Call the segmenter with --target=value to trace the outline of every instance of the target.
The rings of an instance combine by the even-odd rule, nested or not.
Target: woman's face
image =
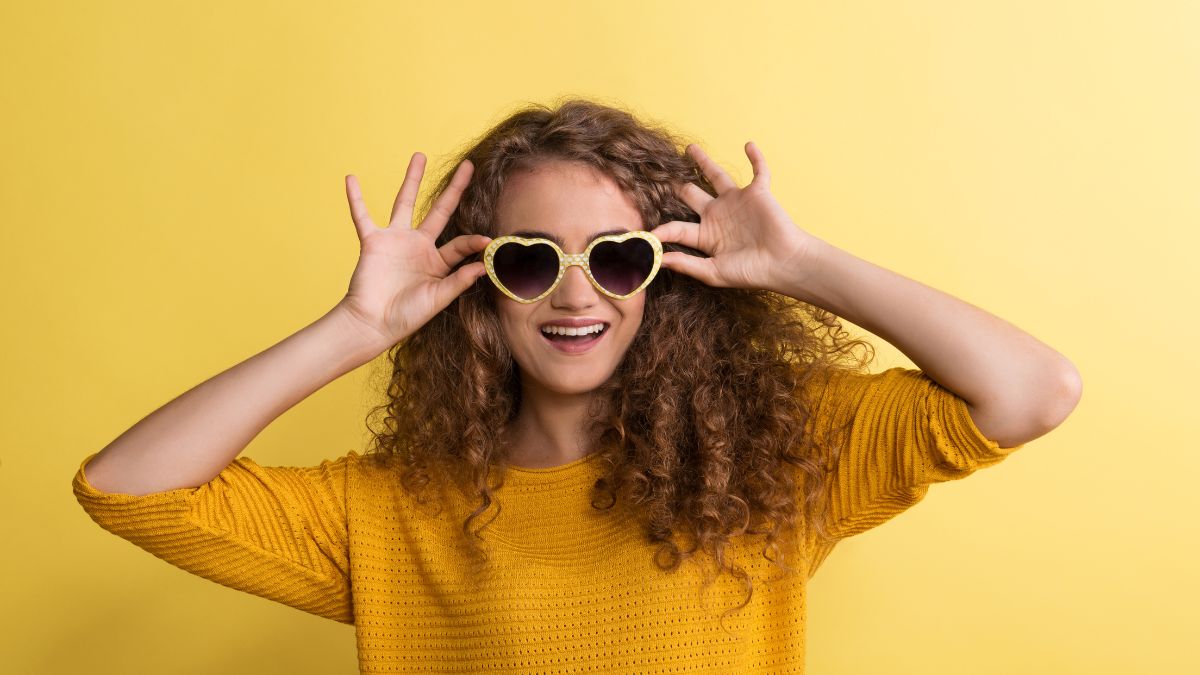
[[[612,298],[595,289],[580,266],[569,266],[555,291],[535,303],[518,303],[492,286],[492,290],[505,339],[520,370],[523,386],[541,388],[560,394],[574,394],[592,391],[611,377],[635,336],[643,316],[645,291],[623,300]],[[534,169],[514,171],[507,179],[497,207],[497,238],[505,235],[540,236],[557,241],[565,254],[580,254],[599,233],[611,230],[644,230],[642,218],[633,201],[611,179],[583,163],[561,160],[549,160],[538,163]],[[577,354],[561,351],[542,333],[542,325],[558,319],[581,319],[606,325],[598,341],[588,350]],[[541,231],[544,235],[522,234]]]

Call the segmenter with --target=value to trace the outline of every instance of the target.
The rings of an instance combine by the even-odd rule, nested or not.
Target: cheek
[[[646,307],[644,291],[638,296],[635,304],[631,305],[626,314],[626,320],[630,322],[633,326],[635,331],[640,325],[644,317]]]
[[[518,325],[510,317],[504,316],[501,319],[501,324],[502,332],[505,338],[511,346],[520,338]]]
[[[497,312],[502,333],[511,346],[515,343],[527,338],[529,323],[527,313],[511,307],[499,308]]]
[[[621,319],[622,325],[620,331],[620,341],[625,342],[632,341],[641,328],[644,318],[643,308],[639,307],[635,309],[628,309],[622,314]]]

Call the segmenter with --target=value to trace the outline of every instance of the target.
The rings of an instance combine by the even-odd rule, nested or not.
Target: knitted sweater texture
[[[401,487],[397,478],[355,451],[310,467],[262,466],[243,455],[207,484],[140,496],[97,491],[86,478],[87,455],[72,480],[73,493],[88,515],[105,530],[190,573],[330,620],[354,625],[361,673],[804,673],[806,584],[838,541],[881,524],[919,502],[933,483],[958,479],[999,462],[1022,445],[1004,449],[978,431],[963,400],[918,370],[894,368],[877,374],[840,373],[819,385],[811,424],[849,425],[840,459],[823,492],[832,525],[828,540],[804,531],[785,548],[784,562],[797,570],[788,576],[761,554],[765,538],[734,538],[727,552],[755,581],[750,604],[719,621],[719,615],[743,602],[745,586],[724,573],[701,592],[706,555],[701,553],[672,572],[663,572],[653,560],[657,547],[648,543],[629,512],[618,508],[602,511],[591,506],[591,488],[600,474],[596,454],[548,470],[510,467],[490,509],[471,522],[486,542],[489,560],[476,570],[469,565],[462,523],[477,505],[450,488],[438,492],[441,509],[414,501]]]

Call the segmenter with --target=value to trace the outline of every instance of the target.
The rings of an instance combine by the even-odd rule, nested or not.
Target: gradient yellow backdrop
[[[578,95],[615,103],[697,140],[744,185],[752,175],[741,146],[756,140],[773,170],[773,191],[801,227],[841,248],[964,299],[1012,322],[1068,356],[1082,372],[1085,396],[1067,423],[992,469],[940,486],[902,517],[841,544],[810,585],[809,673],[1037,674],[1200,673],[1194,643],[1197,621],[1197,418],[1197,226],[1200,222],[1200,4],[1189,2],[595,2],[414,3],[161,2],[8,2],[0,9],[3,113],[0,194],[3,316],[0,471],[3,606],[0,616],[0,668],[9,673],[355,673],[354,630],[186,574],[99,529],[75,502],[68,484],[80,461],[172,397],[303,328],[343,297],[358,251],[342,183],[346,173],[359,175],[371,213],[384,222],[412,151],[427,153],[432,173],[457,149],[523,103]],[[341,378],[284,414],[245,450],[264,464],[308,465],[364,447],[364,413],[380,396],[375,363]],[[877,370],[912,363],[880,338]]]

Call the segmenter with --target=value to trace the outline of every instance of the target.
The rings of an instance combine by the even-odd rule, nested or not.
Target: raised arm
[[[273,419],[336,378],[370,360],[424,325],[485,273],[482,261],[453,268],[471,254],[484,248],[491,239],[481,235],[460,235],[439,247],[435,244],[471,175],[472,165],[464,162],[421,225],[412,228],[413,208],[426,161],[422,153],[413,153],[387,227],[377,228],[367,212],[356,176],[345,176],[346,193],[360,245],[360,255],[345,297],[320,319],[265,351],[185,392],[134,425],[102,450],[86,467],[90,484],[100,491],[142,495],[185,487],[198,487],[217,477]]]
[[[264,466],[239,454],[267,424],[298,402],[337,377],[374,358],[421,327],[485,272],[481,261],[452,268],[488,242],[486,237],[465,234],[436,247],[438,234],[471,172],[463,167],[420,228],[412,228],[409,222],[424,159],[418,153],[410,164],[388,228],[377,228],[369,219],[355,177],[347,176],[346,189],[361,245],[361,255],[345,298],[321,318],[265,351],[185,392],[137,423],[102,450],[83,459],[71,482],[74,494],[88,515],[101,527],[180,568],[210,580],[343,623],[354,623],[351,571],[350,513],[361,473],[357,452],[313,466]]]
[[[770,192],[771,173],[762,153],[752,141],[745,145],[755,178],[743,189],[695,143],[686,148],[716,192],[716,197],[691,182],[676,186],[679,197],[700,216],[700,223],[673,220],[652,230],[663,243],[678,242],[709,255],[704,258],[673,251],[663,254],[663,267],[689,274],[712,286],[767,289],[819,306],[870,331],[897,347],[933,380],[965,401],[977,428],[1004,446],[1016,446],[1043,435],[1063,422],[1077,404],[1082,392],[1081,376],[1066,357],[1010,323],[953,296],[854,256],[798,227]]]

